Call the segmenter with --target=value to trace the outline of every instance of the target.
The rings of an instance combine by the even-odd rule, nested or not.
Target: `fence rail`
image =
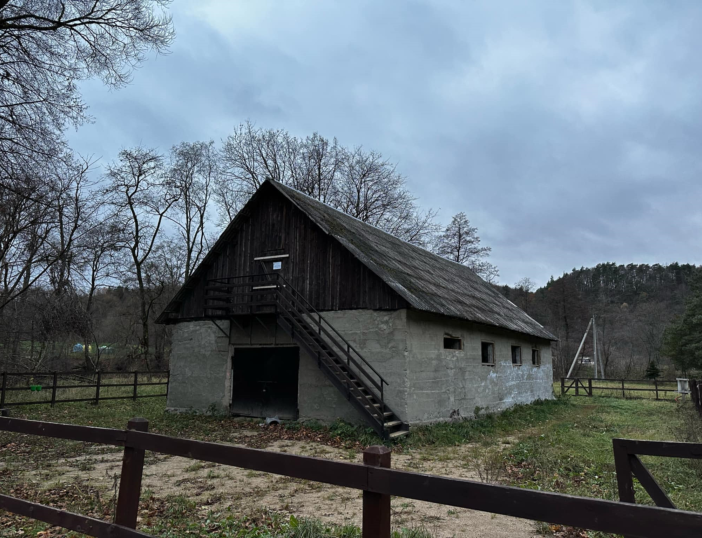
[[[51,423],[0,417],[0,431],[76,440],[124,447],[123,465],[114,524],[59,510],[0,494],[0,508],[95,537],[145,537],[149,535],[135,531],[145,450],[362,490],[363,494],[363,538],[390,538],[390,495],[451,506],[641,538],[665,537],[672,538],[702,535],[702,514],[673,509],[647,506],[531,490],[390,469],[390,450],[386,447],[369,447],[364,453],[363,465],[171,437],[148,432],[148,422],[144,419],[130,419],[127,430],[121,430]]]
[[[127,372],[99,371],[88,376],[69,372],[50,372],[28,373],[4,372],[0,375],[0,408],[15,406],[45,404],[53,406],[58,403],[89,402],[97,403],[107,400],[135,399],[167,396],[169,385],[169,371]],[[139,387],[157,387],[164,386],[166,391],[154,393],[150,391],[139,393]],[[60,398],[66,394],[66,390],[71,397]]]
[[[605,379],[565,377],[561,379],[561,394],[571,394],[577,396],[590,396],[597,395],[619,397],[630,399],[647,398],[658,400],[674,401],[679,396],[677,380],[649,380]]]

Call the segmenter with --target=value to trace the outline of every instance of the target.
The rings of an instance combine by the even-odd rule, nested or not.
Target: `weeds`
[[[679,421],[673,423],[671,430],[676,439],[683,442],[702,443],[702,418],[692,403],[687,400],[678,404],[676,410]],[[690,459],[688,463],[691,469],[702,479],[702,460],[696,460]]]
[[[496,484],[500,483],[505,475],[506,470],[504,457],[501,451],[484,445],[475,447],[471,451],[468,467],[476,473],[482,482],[490,484]]]
[[[559,398],[554,400],[539,400],[527,405],[518,405],[500,413],[485,413],[482,408],[476,408],[477,416],[473,418],[465,418],[456,421],[440,423],[425,426],[413,427],[411,435],[401,441],[402,446],[410,448],[417,448],[428,445],[435,446],[452,446],[479,441],[498,435],[505,435],[518,431],[528,429],[558,418],[571,410],[572,406],[571,400],[567,398]]]

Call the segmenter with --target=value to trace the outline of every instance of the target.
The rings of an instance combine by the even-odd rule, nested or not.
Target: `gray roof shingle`
[[[328,234],[335,238],[382,279],[415,309],[449,316],[503,328],[549,340],[557,338],[467,267],[441,257],[421,248],[401,240],[381,230],[343,213],[296,190],[275,182],[269,182]]]

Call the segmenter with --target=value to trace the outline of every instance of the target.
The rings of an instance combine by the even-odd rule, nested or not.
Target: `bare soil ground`
[[[231,508],[233,513],[244,516],[265,509],[301,517],[315,517],[326,523],[361,525],[361,492],[350,489],[176,457],[152,455],[147,457],[144,474],[143,489],[162,499],[175,494],[196,500],[203,513]],[[399,498],[392,498],[392,521],[395,528],[425,527],[433,536],[496,537],[524,538],[537,536],[534,523],[530,521]],[[76,458],[62,459],[47,469],[28,469],[18,478],[40,489],[69,484],[79,479],[95,488],[108,492],[115,487],[115,477],[121,470],[121,452],[106,454],[86,454]],[[471,457],[472,445],[437,449],[424,448],[393,455],[393,467],[418,472],[460,478],[480,480]],[[355,462],[362,461],[359,451],[335,448],[307,441],[281,441],[268,445],[266,450]],[[259,434],[254,430],[236,432],[250,445],[250,437]],[[245,446],[232,439],[234,445]]]

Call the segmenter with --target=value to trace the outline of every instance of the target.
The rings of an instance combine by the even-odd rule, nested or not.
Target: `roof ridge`
[[[424,247],[403,239],[373,224],[366,222],[335,207],[313,197],[295,188],[272,179],[267,179],[266,181],[283,188],[291,190],[307,198],[314,203],[321,204],[345,217],[355,220],[364,225],[375,229],[407,245],[424,251],[438,258],[468,269],[472,271],[478,278],[489,284],[491,284],[481,277],[470,267],[454,260],[440,255]]]

